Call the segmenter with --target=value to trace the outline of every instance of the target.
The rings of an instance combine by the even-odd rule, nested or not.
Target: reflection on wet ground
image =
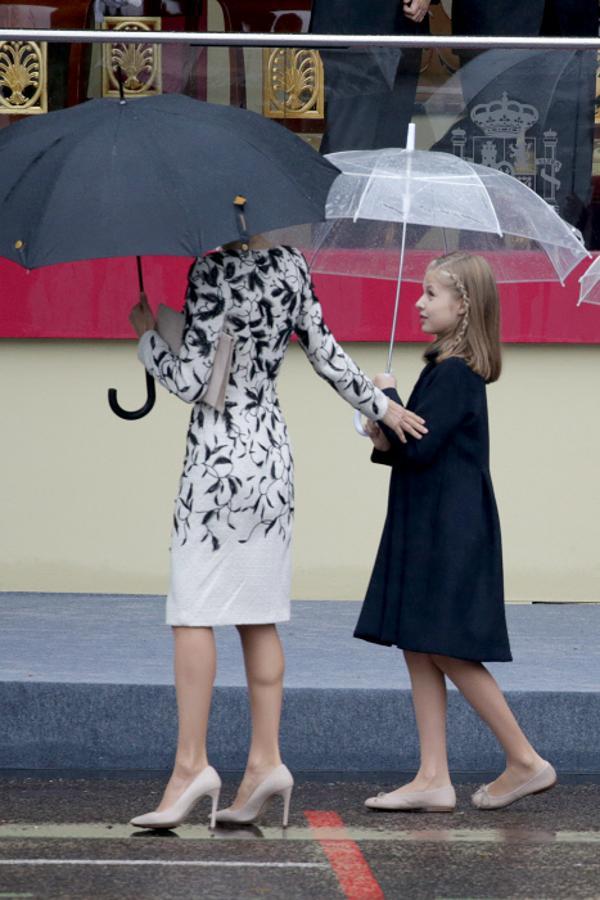
[[[137,831],[127,824],[129,818],[157,802],[165,778],[159,773],[98,773],[94,776],[0,772],[0,897],[97,898],[138,897],[164,899],[201,896],[212,900],[285,896],[287,900],[345,898],[360,900],[431,898],[437,900],[520,898],[600,898],[599,816],[600,784],[576,779],[576,783],[562,783],[545,795],[527,798],[507,809],[488,812],[472,809],[468,798],[481,779],[457,785],[458,809],[452,814],[372,813],[361,804],[375,787],[385,789],[406,779],[387,776],[376,781],[324,775],[297,779],[290,828],[282,829],[277,801],[254,826],[207,829],[208,805],[199,804],[186,824],[175,830],[158,832]],[[233,775],[225,780],[222,803],[226,805],[238,779]]]

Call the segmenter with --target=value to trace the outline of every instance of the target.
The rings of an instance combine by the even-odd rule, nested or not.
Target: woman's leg
[[[236,809],[244,804],[257,786],[273,768],[281,764],[279,745],[279,729],[283,692],[284,656],[276,626],[272,624],[262,625],[238,625],[243,649],[252,719],[252,736],[246,769],[232,808]]]
[[[420,742],[420,767],[414,779],[388,796],[394,796],[417,791],[429,790],[450,785],[450,778],[448,768],[446,742],[446,687],[444,675],[432,661],[428,654],[409,651],[403,651],[411,679],[412,695]]]
[[[213,630],[208,627],[173,627],[175,680],[178,712],[178,740],[174,768],[157,811],[170,807],[178,798],[195,776],[208,765],[206,746],[207,727],[216,668],[216,651]]]
[[[439,670],[447,675],[482,719],[486,722],[501,744],[506,754],[507,764],[505,771],[487,787],[491,795],[499,795],[510,792],[531,778],[541,767],[544,761],[536,752],[521,729],[514,715],[510,709],[496,681],[482,663],[467,661],[439,655],[432,655],[432,659]]]

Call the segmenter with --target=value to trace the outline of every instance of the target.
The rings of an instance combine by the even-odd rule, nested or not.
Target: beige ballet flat
[[[496,809],[505,807],[528,795],[540,793],[550,789],[557,783],[557,775],[552,765],[546,762],[542,768],[530,779],[519,787],[510,792],[496,796],[489,794],[487,785],[482,785],[471,797],[472,805],[480,809]]]
[[[136,827],[159,829],[175,828],[182,823],[198,800],[205,795],[209,795],[212,799],[210,827],[215,828],[215,819],[221,786],[221,779],[213,767],[207,766],[188,786],[172,806],[159,812],[153,812],[136,817],[130,820],[130,824]]]
[[[369,809],[395,811],[454,812],[456,805],[456,795],[452,784],[441,788],[422,791],[417,791],[394,797],[389,793],[380,792],[376,797],[367,798],[364,805]]]
[[[283,799],[283,828],[287,827],[288,823],[290,803],[294,782],[293,778],[286,766],[282,764],[271,771],[267,777],[260,783],[243,806],[238,809],[233,810],[229,808],[218,811],[216,815],[216,822],[220,824],[251,824],[258,818],[267,802],[274,796],[281,795]]]

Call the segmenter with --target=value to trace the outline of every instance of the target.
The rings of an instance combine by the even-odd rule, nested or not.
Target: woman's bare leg
[[[432,655],[432,659],[441,672],[446,674],[495,735],[506,753],[506,769],[488,788],[490,795],[499,795],[510,792],[525,782],[540,769],[544,761],[534,749],[521,729],[497,683],[491,674],[482,663],[467,661],[439,655]]]
[[[252,719],[252,736],[246,769],[232,808],[237,808],[243,805],[257,786],[273,768],[281,764],[279,745],[279,730],[283,692],[284,656],[276,626],[272,624],[262,625],[244,625],[238,626],[243,649]]]
[[[432,661],[428,654],[409,651],[404,651],[404,655],[411,679],[412,695],[420,741],[420,767],[415,777],[411,782],[392,792],[389,796],[400,796],[409,792],[428,790],[450,785],[447,757],[446,738],[446,711],[447,703],[445,677],[438,667]]]
[[[207,727],[216,668],[216,651],[213,630],[208,627],[173,627],[175,680],[178,712],[178,740],[174,768],[157,811],[170,807],[178,798],[195,776],[208,765],[206,746]]]

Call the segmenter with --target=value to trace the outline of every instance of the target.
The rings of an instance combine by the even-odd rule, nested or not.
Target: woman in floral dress
[[[247,671],[253,729],[246,773],[229,813],[243,813],[258,788],[275,771],[283,773],[278,744],[284,661],[275,623],[290,619],[291,544],[294,503],[293,465],[287,431],[276,393],[276,377],[293,333],[314,368],[345,400],[371,420],[382,419],[404,439],[403,431],[418,437],[424,430],[422,420],[387,398],[342,350],[325,324],[303,255],[287,246],[261,250],[259,238],[247,250],[227,249],[199,258],[191,270],[185,305],[185,325],[182,347],[176,356],[156,331],[152,313],[144,300],[132,310],[132,322],[140,337],[138,356],[150,373],[167,389],[193,406],[178,497],[175,506],[171,551],[171,582],[167,602],[167,622],[174,630],[176,683],[179,718],[179,738],[174,770],[156,814],[171,814],[183,793],[200,784],[207,766],[206,729],[216,665],[213,625],[236,625],[240,633]],[[223,413],[201,402],[210,377],[219,336],[224,331],[235,341]],[[147,816],[141,816],[135,823],[158,828]]]

